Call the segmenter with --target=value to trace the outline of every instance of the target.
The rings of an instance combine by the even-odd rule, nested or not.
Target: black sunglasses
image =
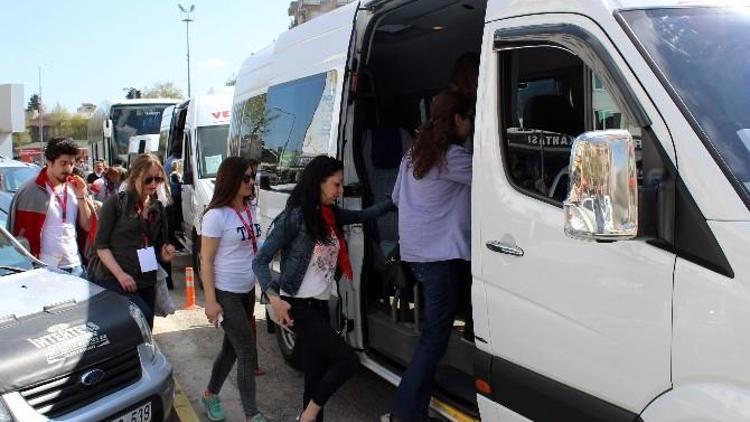
[[[245,174],[242,179],[244,183],[248,184],[252,181],[254,181],[256,177],[256,173],[252,173],[250,174]]]
[[[144,178],[144,184],[147,185],[151,184],[152,182],[156,181],[156,183],[162,183],[164,180],[164,178],[160,176],[151,176]]]

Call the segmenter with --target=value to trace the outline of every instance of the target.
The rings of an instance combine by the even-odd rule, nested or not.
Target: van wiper
[[[22,268],[11,266],[0,265],[0,270],[4,270],[11,271],[15,273],[18,273],[27,271],[27,270]]]

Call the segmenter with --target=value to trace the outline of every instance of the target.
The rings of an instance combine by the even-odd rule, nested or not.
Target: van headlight
[[[137,324],[141,332],[144,344],[149,353],[149,359],[151,363],[155,362],[157,349],[150,329],[148,323],[140,309],[131,302],[129,305],[130,314]]]
[[[1,397],[0,400],[0,422],[14,422],[14,419],[7,407]]]

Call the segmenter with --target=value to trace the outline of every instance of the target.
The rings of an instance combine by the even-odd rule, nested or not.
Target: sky
[[[82,102],[100,103],[106,99],[125,98],[123,88],[132,86],[140,89],[164,82],[172,82],[187,95],[186,30],[176,1],[154,0],[99,1],[69,0],[0,0],[0,84],[13,83],[23,84],[25,99],[38,92],[40,65],[43,102],[48,110],[59,104],[74,112]],[[190,62],[192,94],[204,94],[212,87],[221,86],[237,73],[244,58],[271,43],[289,27],[288,0],[181,0],[184,7],[195,4],[194,21],[190,23]]]

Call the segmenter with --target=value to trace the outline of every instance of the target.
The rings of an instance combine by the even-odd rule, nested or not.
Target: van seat
[[[533,129],[569,135],[575,137],[584,132],[584,125],[582,120],[575,111],[569,100],[561,95],[537,95],[529,99],[524,106],[524,127],[527,129]]]
[[[408,132],[402,128],[388,127],[381,127],[364,130],[362,149],[369,185],[373,195],[373,202],[378,203],[391,195],[398,175],[401,160],[405,152],[411,147],[412,139]],[[397,216],[394,212],[377,219],[377,227],[380,244],[380,249],[384,257],[388,255],[398,243],[398,235]]]

